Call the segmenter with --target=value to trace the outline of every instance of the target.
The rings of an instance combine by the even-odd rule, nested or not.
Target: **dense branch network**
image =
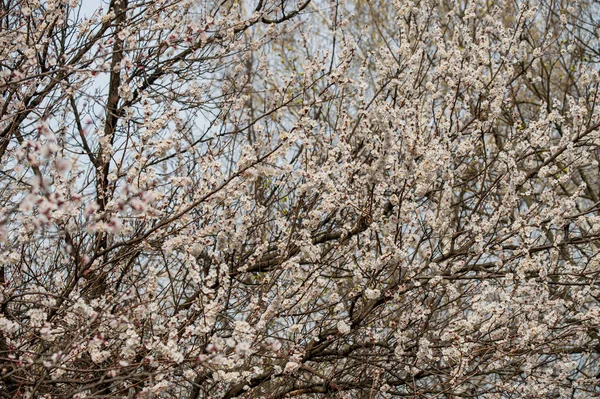
[[[0,314],[0,396],[8,398],[418,398],[586,398],[600,395],[599,182],[600,133],[597,5],[593,2],[360,0],[308,1],[113,0],[92,11],[86,2],[0,0]]]

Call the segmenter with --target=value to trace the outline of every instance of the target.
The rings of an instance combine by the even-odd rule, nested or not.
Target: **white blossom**
[[[340,334],[348,334],[351,330],[351,326],[346,323],[345,321],[341,320],[337,322],[337,328]]]

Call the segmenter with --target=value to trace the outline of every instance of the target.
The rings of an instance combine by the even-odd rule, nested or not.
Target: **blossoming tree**
[[[600,395],[600,259],[600,183],[599,40],[598,5],[591,2],[409,0],[257,1],[114,0],[91,12],[86,1],[3,0],[0,4],[0,320],[0,396],[7,398],[389,398],[393,397],[496,398],[586,398]]]

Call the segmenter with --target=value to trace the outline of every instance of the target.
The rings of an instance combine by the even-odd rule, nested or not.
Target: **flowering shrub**
[[[76,0],[4,0],[0,7],[0,284],[0,396],[8,398],[319,398],[463,397],[474,398],[586,398],[600,395],[600,285],[600,178],[599,46],[598,5],[593,2],[406,0],[272,1],[114,0],[95,10]]]

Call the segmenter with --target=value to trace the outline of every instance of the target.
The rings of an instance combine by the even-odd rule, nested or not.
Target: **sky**
[[[103,5],[103,1],[101,0],[81,0],[80,4],[81,6],[81,12],[83,16],[88,17],[92,15],[95,10],[96,10]]]

